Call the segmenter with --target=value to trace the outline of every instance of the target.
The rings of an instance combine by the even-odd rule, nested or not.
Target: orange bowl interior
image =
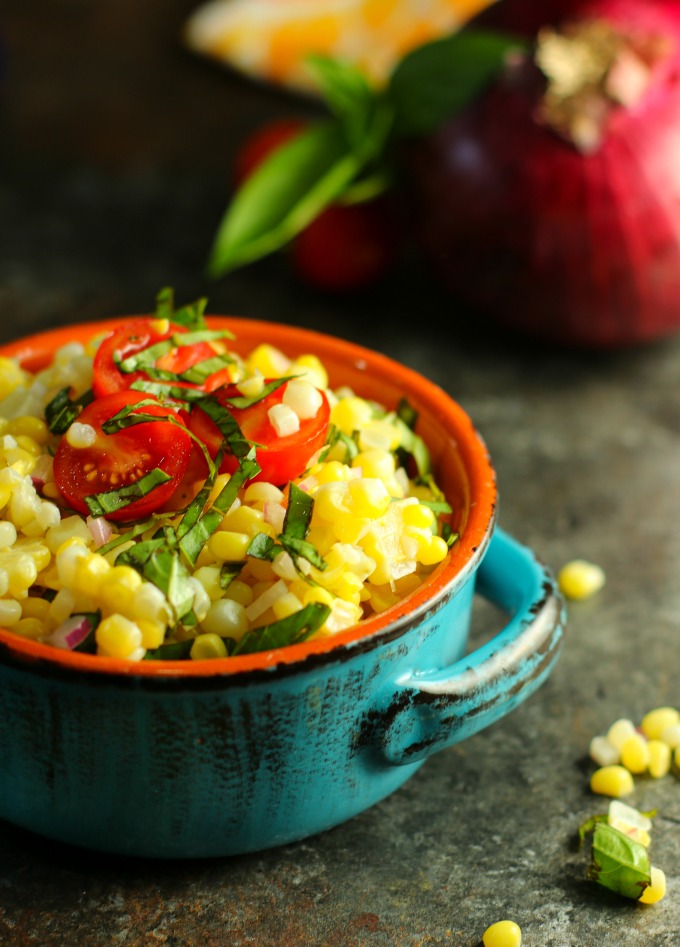
[[[212,328],[228,328],[236,337],[229,347],[243,355],[262,342],[268,342],[292,357],[306,353],[315,353],[328,369],[331,387],[349,386],[359,394],[393,409],[404,396],[419,413],[417,430],[429,447],[437,480],[454,510],[454,525],[462,535],[449,554],[416,591],[391,608],[329,638],[250,655],[198,661],[150,661],[134,662],[61,650],[0,629],[0,642],[18,657],[46,660],[68,668],[107,673],[152,676],[213,676],[266,668],[297,662],[309,656],[347,645],[385,630],[389,626],[423,608],[458,577],[488,540],[494,519],[496,500],[495,476],[485,446],[465,411],[442,389],[418,373],[381,354],[333,336],[278,323],[213,315],[208,321]],[[34,372],[48,364],[55,350],[70,341],[85,341],[134,317],[67,326],[0,346],[0,354],[18,358],[24,367]]]

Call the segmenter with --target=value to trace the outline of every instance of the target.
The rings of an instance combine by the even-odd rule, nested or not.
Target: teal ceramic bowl
[[[512,710],[546,679],[558,658],[563,635],[563,604],[550,573],[529,550],[495,526],[496,482],[486,449],[467,414],[439,386],[378,353],[326,335],[276,324],[213,316],[212,325],[230,327],[245,351],[265,339],[292,356],[313,351],[327,366],[333,386],[344,385],[393,407],[404,394],[420,414],[419,431],[430,447],[438,479],[457,513],[461,538],[420,589],[394,607],[332,638],[251,655],[205,661],[129,662],[58,650],[0,630],[0,818],[51,838],[105,852],[171,858],[222,856],[268,848],[297,840],[342,823],[397,790],[434,753],[477,732]],[[0,354],[16,356],[33,369],[47,362],[57,346],[116,324],[113,320],[49,332],[3,347]],[[505,627],[483,646],[471,648],[468,638],[475,592],[499,606],[508,615]]]

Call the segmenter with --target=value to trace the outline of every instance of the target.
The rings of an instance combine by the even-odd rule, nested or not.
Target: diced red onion
[[[263,509],[264,521],[270,525],[279,533],[283,530],[283,525],[286,511],[282,504],[272,501],[265,501]]]
[[[40,454],[31,473],[31,478],[34,488],[40,493],[47,482],[53,479],[53,465],[52,458],[46,454]]]
[[[279,580],[251,603],[246,609],[246,614],[249,620],[253,621],[260,617],[268,609],[280,598],[287,593],[288,589],[286,584],[283,580]]]
[[[73,650],[85,640],[90,632],[91,628],[90,622],[86,616],[73,616],[65,621],[53,632],[46,638],[46,642],[58,648],[69,650]]]
[[[95,517],[88,516],[86,520],[86,524],[94,540],[95,548],[99,548],[107,543],[113,534],[113,530],[111,524],[107,521],[105,517]]]

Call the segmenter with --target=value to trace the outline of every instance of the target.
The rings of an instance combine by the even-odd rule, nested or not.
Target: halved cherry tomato
[[[162,332],[163,320],[141,319],[126,324],[104,338],[95,354],[93,366],[93,391],[96,397],[127,389],[138,379],[148,379],[149,375],[142,370],[125,373],[118,368],[117,360],[125,359],[173,336],[187,331],[181,326],[171,323]],[[214,357],[216,352],[208,342],[197,342],[191,345],[176,347],[155,361],[155,367],[178,375],[200,362]],[[211,391],[229,381],[229,371],[227,366],[209,376],[203,384],[199,385],[183,381],[167,382],[176,386],[201,389]]]
[[[167,502],[182,480],[191,456],[192,442],[187,430],[172,421],[145,421],[108,435],[102,431],[102,425],[126,406],[136,404],[144,398],[140,393],[126,390],[113,393],[94,400],[79,414],[78,423],[91,426],[97,435],[91,446],[73,447],[64,435],[54,456],[54,476],[59,491],[73,509],[87,516],[89,511],[84,497],[129,486],[156,468],[163,470],[171,479],[153,488],[149,493],[107,516],[110,520],[127,521],[144,518]],[[136,413],[149,414],[161,418],[176,417],[172,410],[160,403],[149,405],[141,405]]]
[[[313,454],[325,444],[329,424],[330,408],[325,394],[315,418],[301,419],[299,431],[289,435],[279,436],[270,421],[268,412],[271,407],[282,402],[287,382],[259,401],[246,408],[235,408],[230,405],[230,398],[242,396],[235,385],[230,385],[211,393],[231,414],[246,439],[256,445],[256,459],[262,470],[253,480],[267,481],[277,485],[283,485],[296,478],[306,469]],[[206,446],[211,456],[215,457],[223,443],[223,436],[214,421],[201,408],[195,407],[190,415],[189,428]],[[236,471],[239,460],[232,454],[226,453],[220,468],[221,473]]]

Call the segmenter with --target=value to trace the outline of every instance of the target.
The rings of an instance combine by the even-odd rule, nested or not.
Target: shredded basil
[[[229,411],[213,395],[209,395],[200,402],[200,407],[217,426],[221,433],[231,453],[238,458],[247,456],[253,445],[244,436],[238,424]]]
[[[202,329],[205,325],[204,312],[208,302],[207,298],[200,298],[194,302],[176,309],[174,303],[174,291],[172,287],[163,287],[156,296],[156,307],[155,316],[159,319],[166,319],[177,324],[185,326],[190,329]]]
[[[237,643],[232,652],[233,655],[254,653],[265,650],[273,649],[304,641],[321,627],[330,613],[330,606],[320,603],[311,603],[284,619],[250,630]]]
[[[189,581],[190,576],[179,555],[177,538],[174,530],[167,526],[159,530],[159,534],[153,538],[139,543],[118,555],[115,563],[129,565],[141,574],[143,578],[155,585],[163,592],[173,610],[175,621],[190,624],[193,613],[194,592]]]
[[[227,404],[231,407],[241,410],[252,406],[263,400],[295,376],[285,376],[274,380],[264,385],[261,391],[256,396],[235,396],[225,399]]]
[[[225,355],[215,355],[214,357],[198,362],[183,372],[176,376],[179,379],[194,384],[203,384],[209,377],[225,368],[234,361],[232,357]]]
[[[359,449],[358,445],[354,439],[340,430],[337,426],[330,424],[325,446],[319,454],[319,461],[324,461],[327,457],[329,453],[338,443],[342,443],[346,452],[345,456],[347,461],[351,462],[359,454]]]
[[[69,386],[59,391],[45,407],[45,417],[50,432],[54,434],[64,434],[81,413],[82,409],[93,401],[94,397],[92,390],[87,391],[77,399],[71,399]]]
[[[411,430],[415,430],[416,425],[418,418],[418,413],[416,409],[412,407],[406,398],[402,398],[399,402],[396,413],[398,418],[406,424]]]
[[[137,523],[128,530],[116,536],[103,545],[96,550],[101,556],[112,550],[144,533],[153,523],[153,519],[148,519]]]
[[[179,660],[189,658],[191,649],[193,643],[193,639],[189,639],[181,642],[172,642],[162,645],[155,649],[147,650],[143,660]]]
[[[312,515],[314,502],[311,496],[291,482],[289,488],[288,504],[282,530],[277,540],[264,533],[258,533],[248,546],[247,554],[255,558],[271,561],[283,550],[289,554],[295,567],[299,571],[298,559],[303,558],[322,571],[327,568],[327,564],[314,545],[306,540]]]
[[[160,468],[155,468],[135,482],[122,488],[86,496],[84,499],[90,513],[94,517],[99,517],[116,512],[126,507],[138,499],[145,496],[158,486],[172,479],[170,475],[165,472]]]
[[[226,590],[230,585],[239,575],[245,564],[245,561],[233,563],[224,562],[220,571],[219,582],[221,590]]]

